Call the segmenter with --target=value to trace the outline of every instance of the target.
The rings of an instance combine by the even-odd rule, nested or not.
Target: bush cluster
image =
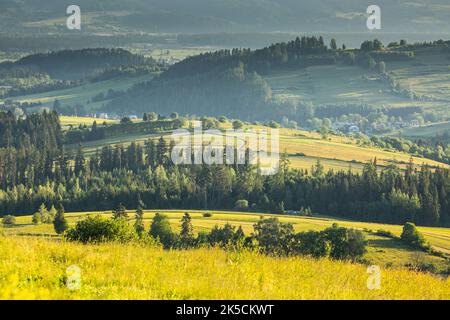
[[[401,236],[401,240],[402,240],[412,247],[416,249],[427,251],[431,250],[431,248],[429,244],[424,238],[422,234],[418,231],[414,223],[406,222],[403,228],[403,230]]]
[[[65,235],[65,239],[69,241],[78,241],[84,243],[95,243],[112,241],[123,242],[127,242],[138,238],[135,231],[125,219],[111,219],[102,217],[98,215],[94,216],[90,216],[83,220],[78,222],[75,227],[68,230]]]
[[[10,226],[15,224],[16,223],[16,219],[15,216],[10,215],[6,215],[4,216],[3,216],[2,220],[2,224],[5,226]]]
[[[136,215],[137,222],[132,227],[125,217],[113,218],[104,218],[98,215],[89,217],[77,223],[75,227],[65,233],[65,238],[70,241],[79,241],[85,243],[94,243],[110,241],[126,242],[130,241],[150,239],[160,243],[165,249],[186,249],[207,246],[238,250],[243,248],[255,250],[267,255],[278,256],[287,256],[304,255],[316,258],[325,257],[341,260],[357,260],[363,256],[366,251],[367,242],[362,231],[340,227],[335,224],[331,227],[323,231],[309,231],[295,234],[293,224],[280,222],[278,218],[261,218],[254,226],[254,233],[246,237],[242,228],[227,223],[223,227],[215,226],[211,231],[194,234],[191,216],[186,212],[181,220],[181,229],[179,233],[173,232],[168,215],[156,213],[153,219],[147,234],[142,224],[143,214],[139,211]]]

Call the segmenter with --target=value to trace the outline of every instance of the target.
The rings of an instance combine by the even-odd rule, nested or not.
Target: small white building
[[[201,128],[202,126],[202,121],[196,120],[192,120],[190,123],[190,127],[191,129],[194,128]]]
[[[420,122],[417,120],[413,120],[410,122],[412,128],[413,127],[418,127],[420,126]]]
[[[103,119],[108,119],[108,114],[106,113],[99,113],[98,116],[98,118]]]

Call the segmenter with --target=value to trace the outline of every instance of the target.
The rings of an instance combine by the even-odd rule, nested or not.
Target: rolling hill
[[[390,130],[399,123],[412,120],[422,123],[436,119],[445,119],[449,116],[448,103],[449,84],[448,73],[449,43],[444,41],[422,44],[392,43],[387,46],[380,44],[377,49],[339,50],[330,50],[322,37],[298,37],[292,41],[276,44],[257,50],[238,49],[218,51],[190,57],[174,65],[152,81],[132,88],[124,95],[109,102],[105,109],[119,113],[124,108],[139,113],[152,110],[161,113],[175,110],[181,114],[199,114],[213,116],[223,115],[250,121],[280,120],[287,118],[304,127],[311,127],[308,121],[317,118],[359,117],[368,120],[359,124],[365,132],[381,133]],[[363,45],[376,42],[367,40]]]
[[[367,31],[366,23],[368,0],[139,0],[77,1],[82,13],[82,31],[66,29],[68,0],[0,0],[0,262],[0,299],[161,299],[165,300],[228,299],[435,299],[450,300],[450,39],[438,40],[450,35],[450,0],[378,0],[382,13],[382,31]],[[267,173],[267,159],[259,158],[258,165],[237,163],[239,145],[224,149],[216,137],[244,139],[234,129],[265,131],[279,128],[279,171]],[[179,137],[185,133],[196,133],[197,124],[202,123],[203,139],[184,140],[181,153]],[[245,146],[246,162],[254,148],[264,149],[262,138]],[[375,289],[369,285],[373,271],[381,271],[381,285]],[[216,158],[226,156],[226,164],[208,163],[208,150]],[[174,160],[176,154],[185,158],[181,164]],[[209,149],[217,141],[220,151]]]
[[[416,299],[448,299],[450,294],[449,282],[430,275],[407,270],[404,266],[416,258],[425,263],[432,263],[442,270],[446,270],[448,262],[441,258],[416,252],[398,240],[370,234],[371,230],[385,229],[399,235],[402,226],[363,223],[320,217],[277,216],[281,221],[293,223],[296,231],[321,230],[336,222],[344,226],[365,230],[369,243],[368,251],[365,256],[367,263],[379,265],[382,270],[382,290],[367,290],[367,266],[323,259],[318,260],[302,257],[266,257],[250,251],[237,252],[206,248],[190,250],[177,250],[165,251],[151,246],[111,244],[91,244],[85,245],[59,241],[51,225],[32,225],[30,216],[18,217],[16,226],[0,229],[6,236],[0,236],[0,258],[5,261],[0,270],[6,276],[0,283],[2,298],[15,299],[21,298],[54,299],[69,298],[82,299],[91,298],[112,299],[117,298],[150,299],[267,299]],[[242,226],[246,234],[253,231],[252,225],[262,217],[273,217],[266,214],[231,212],[211,212],[212,217],[205,217],[201,211],[189,211],[193,219],[195,232],[209,230],[216,225],[222,226],[226,223]],[[450,238],[447,228],[419,228],[435,248],[445,253],[450,253]],[[82,286],[80,290],[69,293],[56,279],[62,276],[69,265],[76,265],[82,269]],[[174,229],[178,230],[183,212],[166,210]],[[67,217],[70,225],[86,217],[87,213],[68,213]],[[146,211],[144,215],[145,227],[147,228],[156,211]],[[110,216],[111,212],[102,212],[103,216]],[[114,270],[108,268],[114,264]],[[136,281],[141,285],[135,287]]]
[[[376,158],[379,168],[395,165],[402,169],[406,168],[411,159],[417,168],[424,164],[434,168],[438,167],[447,168],[447,164],[422,157],[412,156],[408,153],[374,147],[364,146],[355,138],[335,135],[329,135],[325,138],[318,133],[294,129],[281,129],[280,136],[280,152],[286,152],[290,161],[290,167],[298,169],[310,170],[319,160],[326,170],[331,169],[335,171],[346,170],[361,172],[364,164]],[[149,139],[157,140],[163,135],[169,142],[170,138],[170,131],[152,134],[125,134],[98,140],[81,143],[85,155],[90,156],[103,147],[119,145],[127,146],[133,142],[143,145]],[[95,119],[79,117],[64,117],[60,119],[65,127],[72,126],[76,127],[81,123],[90,126]],[[221,124],[221,130],[231,129],[231,123],[227,122]],[[75,152],[79,144],[68,145],[67,149]],[[264,126],[247,126],[256,130],[264,129]]]
[[[312,1],[278,0],[274,1],[256,0],[211,1],[205,0],[193,0],[188,2],[180,0],[154,0],[150,1],[136,0],[129,1],[125,4],[120,1],[96,2],[81,0],[76,3],[82,8],[84,15],[84,30],[88,32],[100,32],[107,33],[133,31],[188,33],[226,32],[309,31],[348,32],[367,31],[365,23],[365,10],[372,2],[352,0],[340,1],[336,0]],[[387,32],[449,32],[450,25],[447,18],[450,12],[450,8],[446,0],[409,1],[404,0],[392,1],[384,0],[376,2],[383,10],[383,30]],[[1,30],[17,32],[16,30],[65,32],[65,8],[72,3],[68,1],[45,0],[38,3],[30,0],[6,0],[0,6]]]
[[[38,110],[42,108],[47,108],[51,109],[57,99],[63,106],[68,105],[80,105],[87,106],[89,111],[94,112],[110,101],[108,99],[96,102],[92,102],[91,99],[101,93],[106,94],[109,89],[120,91],[124,91],[139,83],[152,80],[155,75],[156,74],[150,73],[146,75],[129,77],[129,76],[120,77],[113,79],[96,82],[91,82],[85,83],[79,86],[75,86],[67,89],[53,90],[40,93],[16,96],[11,99],[20,103],[33,103],[38,104],[38,107],[33,109]],[[6,99],[0,99],[0,104],[5,102]]]

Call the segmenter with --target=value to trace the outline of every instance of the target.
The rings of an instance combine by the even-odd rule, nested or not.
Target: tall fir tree
[[[145,230],[143,219],[144,213],[141,206],[139,204],[135,215],[135,221],[134,226],[136,233],[140,236],[142,236],[144,234]]]
[[[65,232],[68,228],[68,223],[65,217],[65,211],[63,206],[60,202],[57,207],[57,212],[53,222],[54,228],[56,232],[56,233],[61,234]]]
[[[112,212],[113,219],[126,219],[128,218],[128,214],[126,212],[126,208],[122,205],[124,204],[120,203],[119,204]]]
[[[194,242],[195,239],[193,230],[192,219],[190,215],[186,212],[182,218],[181,221],[181,226],[180,237],[181,243],[185,246],[192,246]]]

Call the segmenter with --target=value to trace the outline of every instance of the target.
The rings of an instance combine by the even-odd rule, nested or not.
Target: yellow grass
[[[404,270],[381,270],[381,288],[377,290],[368,290],[367,285],[368,274],[365,266],[327,260],[316,260],[304,258],[275,258],[262,256],[253,252],[231,253],[216,249],[201,249],[182,251],[163,251],[159,248],[117,244],[85,245],[30,238],[14,238],[0,237],[0,299],[7,299],[450,299],[450,280],[442,280],[426,274],[420,274]],[[74,264],[81,269],[81,286],[79,290],[70,291],[66,286],[66,269]]]
[[[332,136],[328,139],[320,139],[316,134],[312,134],[302,131],[290,130],[292,131],[282,131],[280,138],[280,147],[282,152],[285,151],[292,156],[302,153],[309,157],[314,157],[322,160],[326,164],[327,160],[342,161],[350,163],[355,162],[364,163],[377,157],[377,164],[385,166],[394,163],[399,164],[400,167],[405,167],[405,163],[409,163],[411,156],[408,154],[400,152],[386,151],[380,148],[364,147],[357,145],[355,140],[348,138]],[[448,167],[448,165],[432,160],[423,158],[413,157],[413,163],[419,166],[423,164],[442,167]],[[298,167],[302,168],[302,158],[294,158],[293,167]]]
[[[405,168],[411,157],[409,154],[400,152],[387,151],[380,148],[370,147],[365,147],[358,145],[356,140],[350,137],[344,137],[331,135],[326,139],[322,139],[320,134],[301,130],[287,129],[280,129],[280,153],[287,152],[290,162],[291,168],[302,169],[310,169],[319,159],[327,171],[331,169],[335,171],[352,169],[352,171],[361,172],[364,164],[376,158],[378,166],[386,166],[392,164],[396,164],[401,168]],[[149,139],[158,139],[163,135],[167,140],[171,139],[170,133],[161,133],[157,134],[141,134],[125,135],[83,143],[83,147],[85,154],[89,156],[97,149],[105,145],[112,145],[121,144],[126,146],[132,142],[142,144]],[[100,125],[103,119],[67,117],[61,117],[62,124],[91,124],[95,119]],[[425,158],[413,157],[413,164],[418,167],[424,164],[434,167],[450,167],[446,164]],[[221,124],[221,129],[231,129],[231,122],[226,122]],[[250,125],[246,127],[257,130],[268,128],[257,125]],[[72,149],[79,147],[78,145],[72,145],[67,148]]]
[[[193,224],[197,231],[202,230],[210,230],[216,225],[220,226],[229,223],[243,227],[244,232],[248,234],[253,232],[253,225],[262,217],[276,217],[282,222],[287,222],[292,223],[296,232],[311,230],[322,230],[330,226],[334,223],[347,227],[359,229],[369,229],[375,231],[381,229],[390,231],[399,237],[402,231],[402,226],[376,223],[354,221],[331,217],[322,216],[306,217],[287,215],[278,215],[262,213],[251,213],[228,211],[215,211],[205,210],[201,211],[193,210],[146,210],[144,213],[144,221],[147,228],[156,212],[167,214],[174,227],[178,227],[180,220],[185,212],[188,212],[192,218]],[[16,216],[16,226],[4,228],[0,225],[0,232],[4,232],[7,235],[17,235],[21,236],[25,235],[56,236],[52,225],[32,225],[32,216]],[[423,233],[426,239],[433,245],[442,249],[450,254],[450,228],[428,227],[418,227],[418,230]],[[100,214],[108,217],[112,215],[111,211],[102,211],[100,212],[84,212],[66,213],[66,217],[70,225],[74,225],[78,221],[85,218],[90,214]],[[129,210],[128,213],[130,219],[134,219],[134,211]],[[212,217],[202,217],[205,212],[212,213]]]
[[[253,232],[253,225],[262,217],[278,217],[280,221],[292,223],[296,232],[314,230],[318,231],[330,227],[334,222],[342,226],[359,229],[369,229],[375,231],[381,229],[389,231],[400,237],[403,226],[350,221],[323,216],[311,217],[305,217],[251,213],[220,211],[207,211],[212,213],[212,217],[203,217],[204,211],[187,211],[191,216],[195,232],[208,231],[217,225],[222,227],[227,223],[237,226],[241,226],[247,236]],[[410,262],[415,251],[400,241],[367,234],[369,246],[365,259],[375,264],[382,266],[401,267]],[[0,229],[6,236],[33,237],[56,238],[57,236],[51,224],[32,225],[31,216],[21,216],[16,218],[16,226]],[[436,250],[450,256],[450,228],[439,228],[419,227],[419,229]],[[180,221],[185,211],[175,210],[146,210],[144,214],[144,223],[146,230],[148,230],[155,212],[160,212],[168,215],[173,231],[179,233]],[[446,270],[450,265],[445,259],[426,254],[424,257],[427,262],[435,264],[441,270]],[[90,213],[81,212],[77,213],[65,213],[70,226],[74,226],[76,222],[86,217]],[[91,213],[92,214],[100,214],[106,217],[111,217],[111,211]],[[128,211],[130,223],[133,223],[134,211]]]
[[[119,122],[118,120],[105,119],[89,117],[85,117],[65,116],[60,116],[60,121],[62,126],[67,126],[71,125],[75,126],[80,125],[80,124],[89,126],[93,124],[95,120],[99,125],[105,122],[109,124],[115,124]]]

